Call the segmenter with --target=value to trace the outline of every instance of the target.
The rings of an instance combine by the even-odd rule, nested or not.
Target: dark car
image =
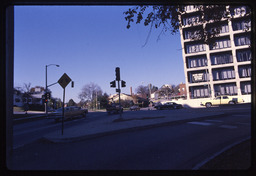
[[[140,107],[136,105],[134,105],[130,107],[131,112],[132,111],[136,111],[140,110]]]
[[[156,105],[155,104],[155,108],[159,110],[170,109],[180,109],[184,107],[180,104],[178,104],[174,102],[169,102],[162,104],[160,103]]]
[[[113,113],[112,114],[120,113],[121,112],[122,114],[123,110],[123,107],[121,106],[118,105],[120,104],[113,103],[112,104],[108,104],[106,108],[107,113],[109,114]]]

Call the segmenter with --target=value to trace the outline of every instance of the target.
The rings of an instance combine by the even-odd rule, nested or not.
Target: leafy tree
[[[149,37],[153,28],[162,28],[162,29],[158,37],[160,38],[161,35],[168,31],[172,34],[175,34],[179,32],[179,28],[181,27],[182,23],[180,16],[182,14],[186,14],[184,9],[184,5],[152,5],[154,6],[146,5],[140,5],[133,8],[129,8],[128,10],[124,12],[125,16],[125,20],[127,21],[127,30],[135,20],[137,25],[143,21],[144,21],[144,26],[150,25],[150,30],[147,41]],[[225,5],[198,5],[196,7],[198,11],[200,17],[199,22],[202,22],[204,24],[207,22],[219,22],[222,20],[232,20],[233,16],[232,10],[237,6],[230,6],[231,11],[227,11]],[[203,29],[196,34],[192,40],[202,40],[205,44],[210,44],[214,43],[214,38],[219,36],[220,32],[221,26],[211,30],[207,29],[206,25],[203,25]],[[252,14],[248,6],[245,14],[241,13],[241,16],[249,16]]]
[[[105,94],[99,96],[98,99],[98,100],[100,103],[100,107],[102,108],[106,108],[106,107],[108,103],[108,99],[109,95],[107,93],[103,93]]]
[[[77,106],[77,105],[74,101],[73,99],[70,99],[68,102],[67,106]]]
[[[56,98],[54,102],[56,110],[57,109],[62,107],[62,102],[60,98]]]

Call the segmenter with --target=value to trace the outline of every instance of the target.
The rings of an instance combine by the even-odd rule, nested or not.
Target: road
[[[97,170],[101,169],[108,170],[124,169],[133,170],[183,170],[192,169],[204,161],[224,148],[250,136],[251,129],[250,116],[250,111],[248,107],[234,108],[228,106],[212,109],[226,112],[226,116],[218,117],[209,117],[199,121],[190,121],[180,124],[128,132],[76,142],[70,143],[55,144],[42,141],[37,141],[14,150],[14,156],[13,165],[15,169],[27,169],[32,170],[43,169],[52,170],[50,169],[67,170]],[[29,137],[35,138],[50,131],[60,127],[60,124],[56,124],[52,122],[42,120],[34,123],[39,127],[36,131],[31,127],[33,122],[14,127],[14,141],[20,138]],[[83,121],[98,120],[105,118],[105,114],[96,113],[85,119],[80,119],[68,122],[64,125],[71,126]],[[48,127],[43,127],[43,124]]]
[[[61,132],[61,122],[57,123],[52,119],[41,119],[39,120],[13,125],[13,148],[15,149],[42,138],[44,135],[53,131],[58,130]],[[64,128],[68,128],[76,125],[80,123],[86,123],[99,120],[102,118],[106,118],[107,114],[103,112],[99,112],[95,113],[96,112],[89,112],[91,113],[87,114],[86,118],[78,118],[74,120],[69,121],[65,121],[64,126]]]

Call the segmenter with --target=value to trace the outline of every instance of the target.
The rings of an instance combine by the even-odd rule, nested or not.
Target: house
[[[128,100],[133,101],[133,97],[130,95],[122,93],[120,93],[120,99],[126,101],[124,100]],[[109,98],[110,101],[113,102],[119,102],[119,94],[113,94],[115,95],[110,95]]]
[[[166,84],[164,85],[159,89],[153,93],[151,95],[151,101],[154,102],[158,102],[155,100],[163,99],[161,100],[171,99],[169,100],[173,99],[186,98],[187,94],[186,85],[185,83],[182,83],[177,86],[174,87],[171,85]]]
[[[139,95],[135,95],[133,94],[132,96],[127,94],[121,93],[120,92],[120,97],[121,101],[127,101],[129,102],[130,100],[130,105],[135,104],[137,104],[143,107],[148,106],[148,102],[149,103],[147,99],[142,97]],[[112,102],[117,102],[115,103],[119,102],[119,94],[116,94],[109,96],[109,101]]]
[[[14,88],[13,99],[13,106],[16,106],[21,107],[25,105],[23,104],[36,105],[43,105],[42,99],[42,95],[44,95],[44,88],[39,86],[37,86],[35,87],[30,89],[30,91],[25,93],[19,90]]]
[[[13,106],[22,107],[24,105],[23,100],[24,102],[23,97],[23,93],[21,91],[14,88],[13,97]]]

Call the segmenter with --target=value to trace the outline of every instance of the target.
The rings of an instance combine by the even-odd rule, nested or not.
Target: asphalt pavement
[[[202,108],[198,114],[198,110],[189,109],[177,110],[165,110],[160,113],[156,110],[140,111],[136,112],[136,119],[134,116],[133,112],[124,112],[121,116],[120,114],[110,115],[103,119],[86,123],[82,123],[73,127],[65,128],[65,123],[64,121],[63,135],[61,129],[48,134],[43,137],[46,141],[57,143],[65,143],[82,140],[90,138],[99,137],[107,135],[119,133],[136,129],[145,129],[155,127],[168,125],[173,124],[177,124],[187,122],[193,120],[198,120],[203,119],[207,117],[213,116],[221,116],[226,114],[221,111],[217,111],[213,108],[208,109]],[[223,166],[228,157],[229,160],[231,155],[233,156],[232,163],[236,164],[239,163],[244,163],[249,161],[243,161],[243,158],[237,157],[241,151],[245,155],[250,155],[250,149],[251,145],[250,140],[246,140],[241,143],[242,144],[238,143],[233,145],[219,153],[219,155],[212,158],[202,166],[197,169],[206,169],[213,170],[216,168],[222,168],[220,164]],[[240,169],[246,169],[245,167]]]
[[[198,119],[207,117],[211,116],[215,116],[226,115],[221,112],[217,112],[206,109],[201,109],[203,110],[199,112],[187,109],[183,110],[176,109],[174,110],[165,110],[160,113],[156,110],[141,111],[135,112],[125,112],[121,114],[110,115],[105,118],[98,121],[93,121],[89,123],[82,123],[73,127],[65,128],[65,123],[64,121],[63,135],[61,130],[50,133],[44,136],[44,139],[55,143],[72,142],[90,138],[113,134],[127,131],[137,129],[143,129],[161,126],[166,125],[182,123],[189,121],[192,119]],[[134,113],[136,113],[136,118],[134,117]]]

